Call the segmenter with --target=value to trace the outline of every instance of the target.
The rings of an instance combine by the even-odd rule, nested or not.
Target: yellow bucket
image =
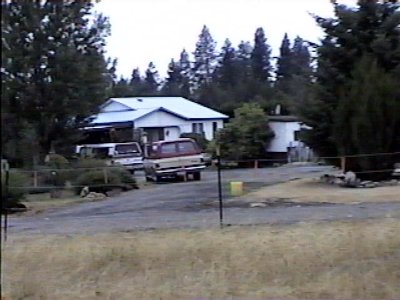
[[[230,182],[230,187],[231,195],[234,196],[239,196],[243,194],[243,182]]]

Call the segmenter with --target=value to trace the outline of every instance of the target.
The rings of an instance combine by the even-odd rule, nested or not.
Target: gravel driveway
[[[169,182],[151,185],[139,190],[134,190],[102,201],[85,203],[51,211],[33,216],[12,217],[9,221],[9,234],[22,233],[28,234],[35,233],[59,233],[66,234],[123,231],[158,228],[191,228],[219,226],[219,214],[218,207],[213,204],[218,198],[217,175],[216,171],[206,171],[202,173],[203,181],[175,182]],[[341,204],[301,206],[296,205],[290,206],[257,208],[239,207],[225,207],[224,212],[224,223],[233,225],[246,224],[286,224],[307,221],[318,221],[388,217],[395,217],[400,218],[400,203],[361,203],[352,205]],[[299,166],[289,167],[254,169],[224,170],[222,174],[224,200],[229,197],[228,185],[230,181],[243,181],[247,191],[253,190],[266,185],[291,180],[297,178],[316,177],[330,170],[328,166]],[[143,174],[137,174],[139,181],[143,178]]]

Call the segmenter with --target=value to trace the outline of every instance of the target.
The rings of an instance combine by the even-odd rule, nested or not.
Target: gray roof
[[[192,119],[223,119],[228,118],[228,116],[206,107],[200,104],[191,101],[182,97],[131,97],[127,98],[111,98],[100,107],[100,113],[96,115],[91,124],[120,122],[127,121],[134,121],[146,115],[159,110],[168,112],[181,118],[189,120]],[[112,102],[116,102],[127,108],[123,111],[105,112],[102,110]]]

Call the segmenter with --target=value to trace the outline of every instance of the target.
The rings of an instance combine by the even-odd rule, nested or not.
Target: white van
[[[83,158],[89,158],[106,159],[110,165],[115,164],[120,164],[124,166],[132,172],[139,169],[143,169],[143,155],[142,150],[138,142],[128,142],[126,143],[109,143],[89,144],[85,144],[76,146],[76,154]]]

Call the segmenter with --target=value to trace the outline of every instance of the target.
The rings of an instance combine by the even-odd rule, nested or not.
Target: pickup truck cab
[[[194,140],[187,138],[182,138],[176,140],[155,142],[147,146],[146,151],[147,152],[143,161],[143,164],[146,180],[157,182],[164,177],[175,177],[183,175],[186,180],[189,174],[192,176],[194,180],[201,180],[201,172],[205,167],[204,159],[200,148]]]
[[[142,150],[138,142],[128,142],[126,143],[110,143],[88,144],[80,145],[76,146],[76,154],[83,158],[87,157],[91,158],[104,159],[106,160],[108,165],[119,164],[125,167],[132,173],[136,170],[143,169],[143,155]]]

